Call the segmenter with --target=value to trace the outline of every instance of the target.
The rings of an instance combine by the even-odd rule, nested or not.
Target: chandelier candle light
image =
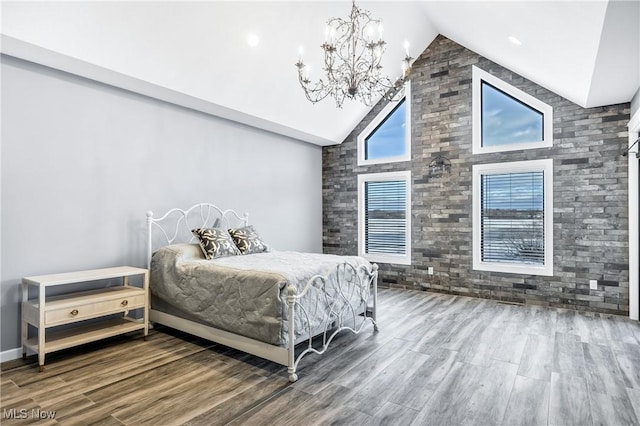
[[[325,40],[321,47],[324,51],[324,70],[326,74],[326,81],[321,78],[318,82],[312,83],[309,78],[310,67],[303,62],[303,49],[300,48],[298,61],[295,65],[298,70],[299,81],[308,100],[315,103],[330,95],[335,99],[336,106],[340,108],[346,98],[358,100],[369,107],[381,97],[388,100],[397,100],[395,95],[401,90],[410,71],[412,57],[409,57],[408,42],[405,42],[405,57],[402,63],[402,75],[393,82],[386,76],[382,76],[381,60],[386,44],[382,37],[383,27],[380,20],[372,19],[369,12],[357,7],[354,0],[348,20],[333,18],[328,21],[325,31]]]

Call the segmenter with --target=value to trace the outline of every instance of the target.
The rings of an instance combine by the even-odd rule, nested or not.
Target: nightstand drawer
[[[48,326],[60,323],[67,323],[96,317],[121,312],[128,309],[140,308],[145,306],[145,294],[131,295],[121,298],[80,304],[58,309],[47,310],[45,313],[45,325]]]

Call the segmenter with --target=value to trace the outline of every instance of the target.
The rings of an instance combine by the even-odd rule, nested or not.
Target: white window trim
[[[552,147],[553,145],[553,108],[547,104],[475,66],[472,66],[473,105],[472,106],[472,154],[478,154],[530,149]],[[543,114],[543,140],[525,143],[518,143],[501,145],[486,147],[482,147],[482,121],[481,82],[484,81],[506,93],[521,102],[527,105]]]
[[[640,251],[639,202],[639,197],[638,176],[640,172],[639,162],[635,155],[630,153],[628,156],[628,162],[629,214],[628,213],[629,221],[629,317],[634,320],[640,319],[640,272],[639,255]],[[631,119],[628,126],[629,130],[629,148],[634,143],[637,137],[640,137],[640,110],[637,110]],[[636,146],[632,151],[637,152],[640,147]]]
[[[411,81],[406,81],[404,88],[404,94],[399,100],[405,99],[405,155],[397,156],[369,160],[365,159],[365,141],[392,112],[398,106],[398,102],[392,101],[388,102],[387,104],[357,137],[358,165],[359,166],[407,161],[411,160]]]
[[[524,274],[528,275],[553,276],[553,159],[548,159],[536,160],[476,165],[473,166],[473,270]],[[544,223],[545,247],[544,266],[510,264],[481,261],[481,229],[480,216],[481,212],[480,199],[480,179],[482,175],[494,174],[533,172],[536,171],[544,171],[544,208],[545,216]]]
[[[370,261],[374,262],[407,265],[411,265],[411,171],[401,171],[399,172],[373,173],[358,175],[358,255]],[[392,181],[395,180],[404,180],[407,186],[406,209],[406,228],[405,232],[406,244],[406,255],[380,254],[371,254],[365,253],[364,235],[365,233],[364,200],[365,192],[364,190],[365,182],[373,181],[377,182],[382,181]]]

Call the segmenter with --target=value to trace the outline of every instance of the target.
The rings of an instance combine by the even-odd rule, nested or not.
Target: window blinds
[[[544,171],[521,173],[495,174],[481,175],[481,260],[487,262],[520,263],[544,265],[544,203]]]
[[[407,227],[406,212],[407,186],[405,180],[392,180],[388,181],[373,181],[365,182],[365,192],[364,199],[365,209],[364,213],[365,225],[365,252],[370,254],[374,253],[385,254],[406,254],[406,237]]]

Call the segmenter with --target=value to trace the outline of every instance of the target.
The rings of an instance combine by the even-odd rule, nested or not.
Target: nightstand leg
[[[143,310],[144,320],[144,341],[147,341],[147,336],[149,332],[149,273],[147,270],[144,274],[143,283],[143,287],[145,294],[145,305]]]
[[[26,345],[28,338],[28,323],[24,320],[25,316],[24,311],[22,315],[21,325],[21,329],[22,359],[26,361],[27,353],[27,349]],[[22,307],[23,311],[28,300],[28,288],[27,284],[23,282],[22,285]]]
[[[44,284],[40,282],[39,297],[39,315],[38,338],[38,350],[39,370],[40,372],[44,371],[45,355],[45,338],[46,332],[44,316],[45,306],[45,296],[46,288]]]
[[[44,370],[45,359],[45,355],[44,351],[39,351],[38,356],[39,368],[39,372],[43,372]]]

